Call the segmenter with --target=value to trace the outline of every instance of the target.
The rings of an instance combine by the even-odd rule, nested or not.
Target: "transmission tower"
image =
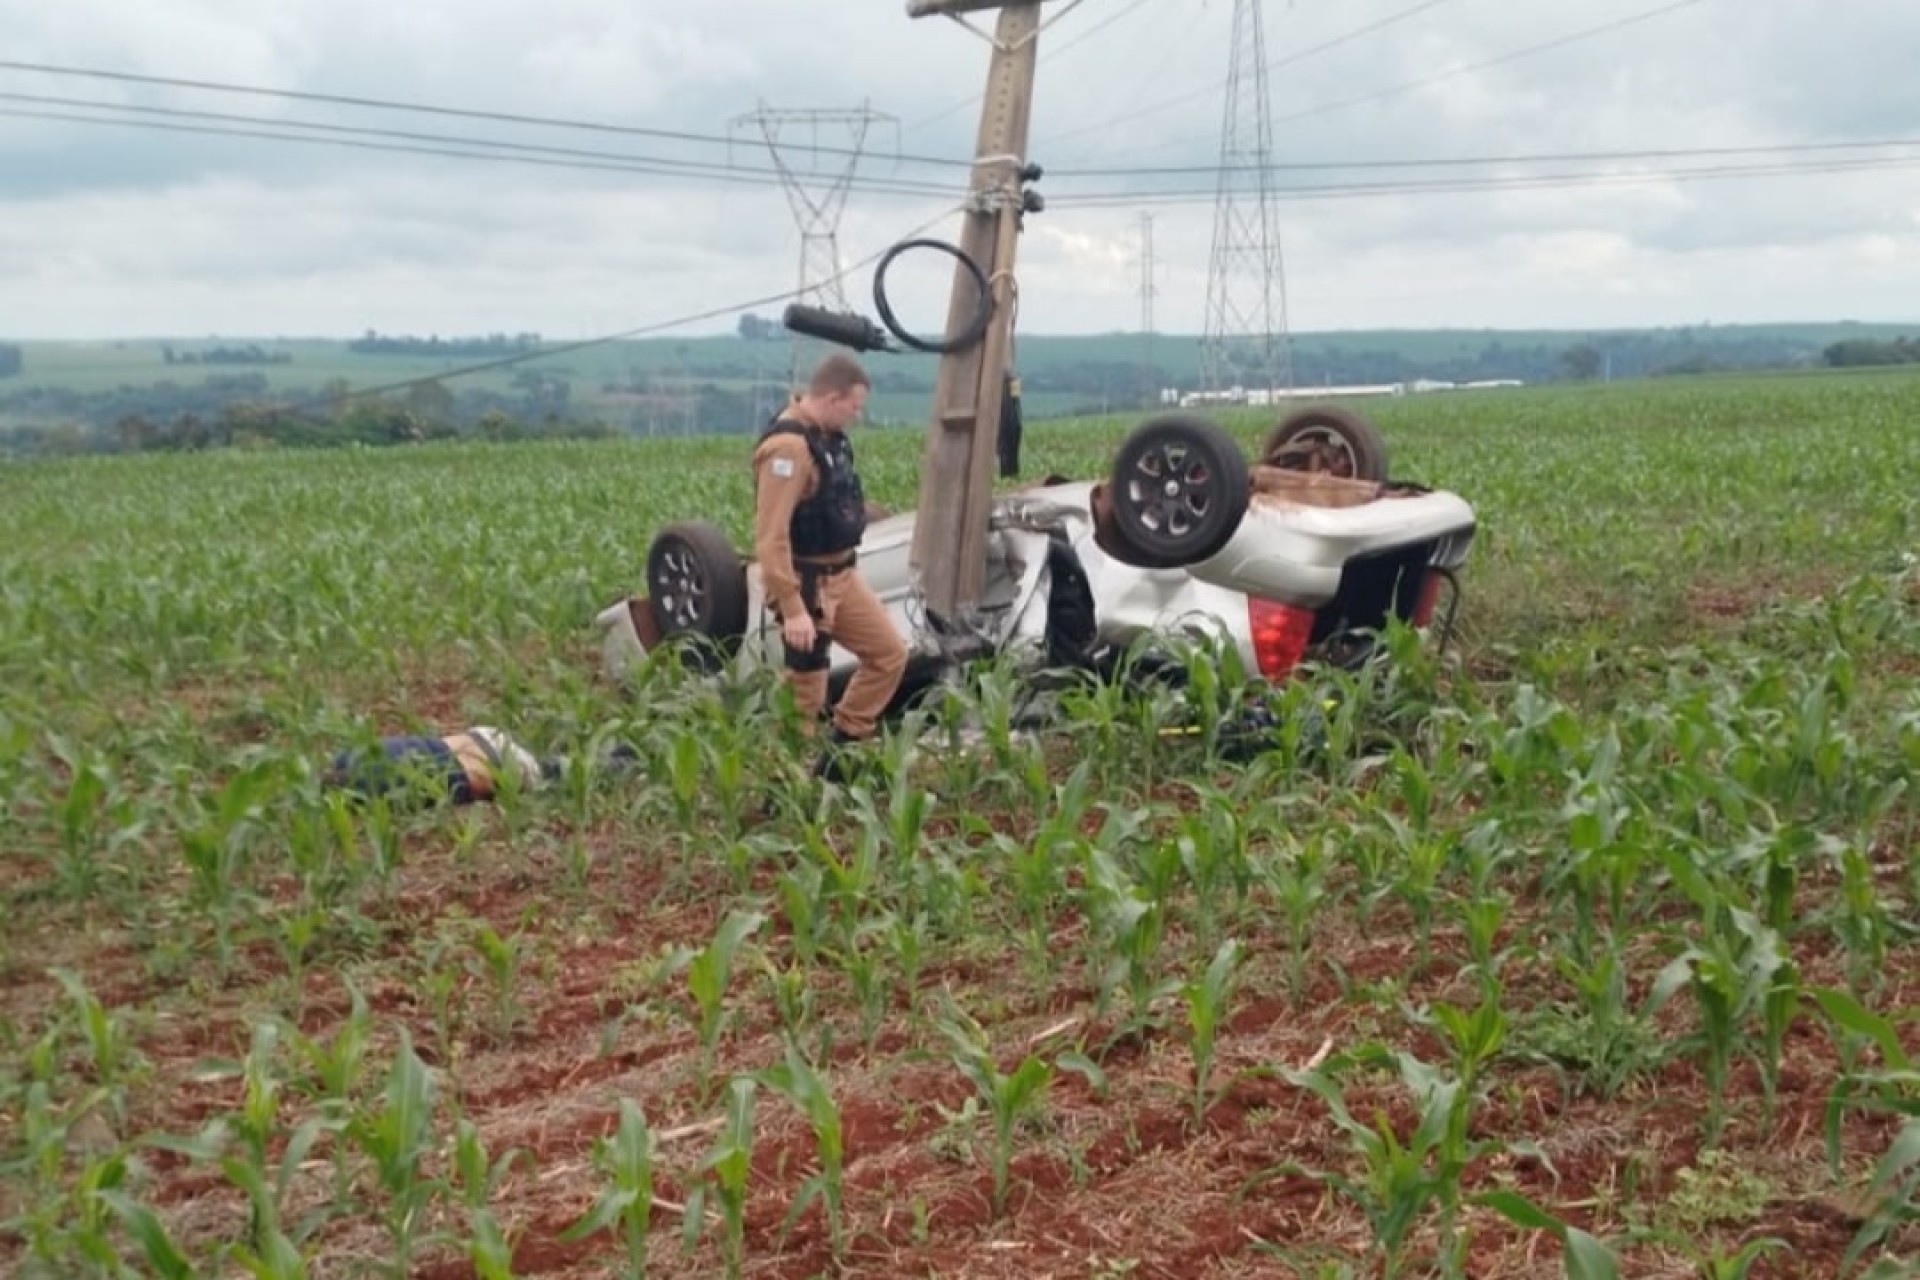
[[[854,109],[771,109],[762,102],[756,111],[734,118],[734,127],[756,126],[781,176],[801,237],[798,301],[841,311],[850,310],[842,283],[837,231],[851,185],[871,128],[881,122],[899,123],[896,118],[863,105]],[[789,379],[798,378],[804,347],[813,341],[794,333],[791,346]],[[826,154],[820,151],[823,131],[833,139]]]
[[[1271,182],[1272,143],[1261,0],[1235,0],[1224,116],[1205,330],[1202,347],[1202,390],[1216,393],[1237,386],[1273,393],[1276,388],[1293,384],[1280,241]]]
[[[1142,307],[1141,327],[1144,340],[1143,358],[1148,408],[1158,403],[1159,380],[1154,357],[1154,299],[1156,295],[1153,238],[1153,215],[1144,212],[1140,215],[1141,229],[1141,278],[1139,287]]]

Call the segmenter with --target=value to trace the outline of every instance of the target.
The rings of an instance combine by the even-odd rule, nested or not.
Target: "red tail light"
[[[1315,620],[1314,614],[1310,611],[1271,600],[1249,597],[1248,610],[1255,657],[1262,675],[1270,680],[1276,680],[1288,674],[1300,661],[1308,647]]]
[[[1418,628],[1425,628],[1430,624],[1437,605],[1440,589],[1443,579],[1441,574],[1430,569],[1426,571],[1412,619],[1412,625]]]

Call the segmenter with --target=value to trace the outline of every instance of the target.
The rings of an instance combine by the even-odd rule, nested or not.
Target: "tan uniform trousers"
[[[859,665],[834,709],[833,721],[843,735],[853,738],[868,738],[900,685],[907,659],[907,649],[879,599],[854,566],[822,572],[803,561],[796,565],[802,576],[802,596],[814,618],[818,636],[811,652],[797,652],[786,646],[786,674],[810,733],[823,710],[828,692],[829,646],[836,642],[857,658]]]

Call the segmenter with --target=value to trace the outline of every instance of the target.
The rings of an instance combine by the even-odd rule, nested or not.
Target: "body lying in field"
[[[516,787],[538,787],[560,775],[565,761],[558,759],[541,760],[498,728],[482,725],[444,736],[394,735],[382,738],[376,751],[344,751],[335,756],[324,776],[328,786],[366,796],[399,794],[466,804],[492,799],[506,778]]]

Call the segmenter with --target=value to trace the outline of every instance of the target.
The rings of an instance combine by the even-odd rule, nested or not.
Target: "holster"
[[[819,592],[820,580],[853,569],[855,561],[851,559],[843,563],[828,565],[796,561],[803,604],[815,622],[816,634],[814,644],[807,650],[797,649],[782,638],[786,666],[791,671],[803,673],[829,670],[832,639],[825,627]]]

